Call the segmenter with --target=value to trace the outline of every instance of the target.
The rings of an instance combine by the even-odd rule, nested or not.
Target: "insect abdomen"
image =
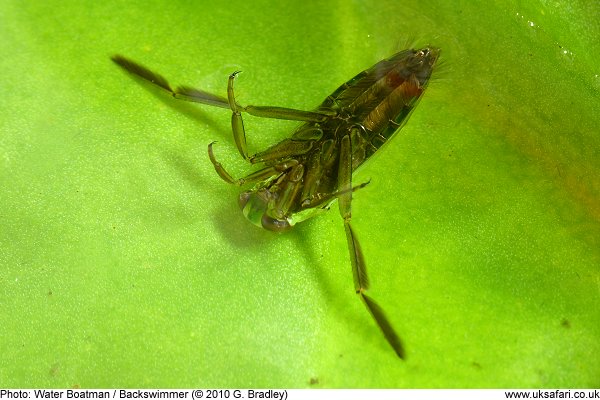
[[[406,50],[376,64],[368,70],[362,72],[341,86],[330,96],[324,102],[321,107],[334,109],[338,111],[340,118],[345,119],[348,126],[359,126],[361,133],[360,138],[353,138],[353,168],[357,168],[382,146],[407,120],[409,115],[416,105],[429,80],[435,63],[439,54],[439,50],[434,48],[425,48],[420,50]]]

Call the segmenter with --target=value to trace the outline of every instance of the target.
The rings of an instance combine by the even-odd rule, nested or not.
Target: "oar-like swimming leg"
[[[340,213],[343,219],[350,256],[355,288],[356,292],[359,296],[378,325],[388,342],[400,358],[404,358],[404,350],[401,342],[382,309],[377,303],[364,293],[369,288],[369,284],[365,261],[357,238],[352,228],[351,223],[352,179],[352,161],[351,134],[341,137],[340,156],[340,161],[338,173],[338,191],[340,194],[338,198]]]

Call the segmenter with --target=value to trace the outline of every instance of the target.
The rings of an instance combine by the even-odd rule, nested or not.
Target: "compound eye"
[[[283,219],[276,219],[271,217],[264,213],[261,220],[262,227],[268,230],[281,233],[281,232],[285,232],[291,229],[292,227],[287,220]]]
[[[238,204],[241,210],[245,210],[244,209],[250,198],[251,194],[252,193],[247,191],[240,194],[238,200]]]

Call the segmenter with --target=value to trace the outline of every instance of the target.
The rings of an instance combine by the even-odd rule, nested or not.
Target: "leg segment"
[[[235,78],[240,71],[237,71],[229,76],[227,91],[229,104],[232,111],[231,123],[234,139],[237,147],[241,155],[245,160],[249,159],[248,153],[242,116],[239,108],[235,100],[234,90],[233,85]]]
[[[340,213],[344,222],[353,273],[354,283],[356,292],[378,325],[388,342],[400,358],[404,358],[404,350],[400,340],[380,306],[373,300],[365,294],[369,284],[365,261],[359,243],[350,223],[351,219],[352,181],[352,153],[350,135],[346,135],[341,139],[340,154],[340,161],[338,175],[338,191],[340,194],[338,198]]]
[[[229,108],[228,100],[222,97],[202,90],[186,87],[181,87],[174,89],[170,86],[167,80],[162,76],[131,60],[119,55],[111,57],[112,61],[127,71],[161,88],[177,99],[179,99],[224,108]]]
[[[338,191],[325,195],[318,193],[310,198],[303,200],[301,204],[302,208],[313,208],[320,207],[345,194],[349,191],[354,192],[367,186],[371,182],[369,181],[362,183],[343,191]]]
[[[340,154],[340,163],[338,173],[338,192],[340,193],[338,200],[340,213],[343,219],[349,248],[356,292],[361,293],[368,289],[368,282],[365,262],[357,240],[350,223],[351,219],[352,181],[352,156],[350,135],[346,135],[341,139]]]
[[[241,71],[236,71],[229,76],[227,91],[229,107],[232,111],[232,117],[231,122],[234,139],[239,152],[244,159],[253,163],[265,161],[264,157],[255,160],[248,155],[245,131],[243,121],[242,112],[246,112],[252,115],[260,117],[280,119],[306,121],[310,121],[314,122],[323,121],[331,115],[335,115],[334,110],[330,113],[323,112],[311,112],[292,109],[279,107],[263,106],[248,106],[244,107],[238,104],[235,99],[234,88],[234,80]]]
[[[254,172],[243,178],[237,179],[233,178],[224,168],[221,163],[217,161],[212,148],[215,142],[211,142],[208,147],[208,152],[210,160],[219,176],[225,181],[231,184],[241,186],[247,183],[250,183],[262,181],[268,178],[281,172],[276,166],[270,166],[260,170]]]

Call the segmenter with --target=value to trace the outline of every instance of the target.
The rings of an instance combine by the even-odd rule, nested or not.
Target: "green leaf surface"
[[[322,388],[491,387],[599,387],[600,378],[600,8],[597,2],[580,1],[328,2],[149,2],[3,1],[0,17],[0,189],[0,385],[7,387],[310,387]],[[406,127],[353,178],[372,183],[354,194],[353,223],[369,266],[373,297],[382,305],[405,344],[407,360],[398,360],[355,295],[342,221],[335,210],[303,223],[285,236],[263,231],[246,222],[235,203],[239,189],[220,181],[208,159],[205,148],[215,139],[218,159],[237,177],[251,171],[234,148],[228,110],[182,103],[129,77],[109,60],[114,53],[127,56],[166,76],[173,85],[184,84],[225,95],[228,73],[243,70],[235,86],[240,103],[312,109],[344,81],[402,48],[429,44],[442,48],[443,63]],[[245,121],[250,150],[255,152],[286,137],[296,124],[248,117]]]

